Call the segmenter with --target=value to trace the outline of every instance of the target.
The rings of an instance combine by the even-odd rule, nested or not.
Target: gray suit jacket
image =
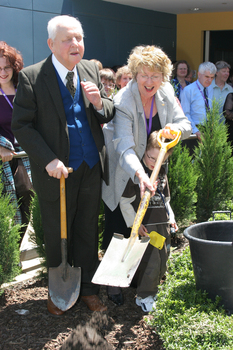
[[[114,105],[116,109],[116,113],[114,118],[111,122],[104,126],[104,131],[105,141],[109,158],[110,179],[108,187],[105,182],[102,187],[103,191],[102,196],[104,201],[112,211],[119,203],[121,196],[130,177],[134,182],[138,182],[135,174],[138,169],[143,169],[140,161],[144,154],[147,142],[147,135],[143,108],[136,80],[131,80],[124,89],[120,90],[114,98]],[[191,125],[188,119],[184,114],[177,102],[174,94],[174,90],[170,83],[166,83],[155,93],[155,100],[162,129],[169,123],[173,123],[182,133],[181,139],[188,138],[191,133]]]
[[[14,103],[12,125],[12,129],[15,136],[21,146],[29,156],[31,167],[33,184],[36,191],[43,200],[56,200],[59,196],[59,182],[57,179],[50,177],[45,169],[46,165],[56,158],[60,159],[68,167],[69,159],[69,137],[67,123],[62,99],[56,74],[50,55],[47,59],[32,66],[26,68],[21,71],[19,75],[19,83]],[[103,177],[107,182],[106,163],[106,153],[101,124],[108,122],[114,117],[114,107],[112,101],[106,97],[103,85],[101,84],[97,66],[92,62],[81,60],[77,67],[80,79],[94,82],[99,88],[103,102],[104,116],[96,111],[83,92],[83,97],[88,121],[99,153]]]

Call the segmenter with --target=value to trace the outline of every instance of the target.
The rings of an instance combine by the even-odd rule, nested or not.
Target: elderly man
[[[192,129],[192,133],[197,135],[197,138],[200,139],[200,132],[197,125],[204,123],[203,122],[206,118],[206,113],[211,106],[212,98],[212,94],[210,88],[209,88],[214,78],[216,72],[216,68],[214,64],[210,62],[205,62],[200,65],[198,71],[198,80],[187,86],[186,86],[184,90],[181,104],[183,109],[184,114],[187,116],[191,123]]]
[[[215,63],[217,70],[215,77],[211,85],[211,87],[213,90],[213,99],[215,98],[216,100],[219,104],[219,113],[222,115],[223,110],[223,106],[227,95],[231,92],[233,92],[233,88],[228,84],[226,82],[228,79],[230,71],[231,66],[226,62],[224,61],[219,61]],[[226,119],[222,116],[222,117],[221,120],[222,120]]]
[[[98,218],[101,195],[101,176],[106,179],[105,145],[101,125],[111,120],[114,115],[114,107],[112,101],[108,99],[100,80],[97,64],[82,59],[84,54],[83,30],[80,22],[75,18],[68,16],[56,16],[48,22],[48,45],[52,53],[48,58],[39,63],[24,69],[19,76],[19,84],[14,104],[12,128],[17,140],[29,155],[34,186],[38,196],[41,212],[43,226],[48,267],[58,267],[61,262],[60,233],[60,225],[59,180],[63,173],[66,179],[67,211],[68,259],[70,263],[82,269],[81,298],[92,311],[103,311],[107,309],[100,300],[98,296],[99,286],[92,284],[91,279],[98,265]],[[64,313],[54,305],[48,296],[48,311],[53,314],[60,315]],[[68,176],[67,166],[74,168],[74,172]]]

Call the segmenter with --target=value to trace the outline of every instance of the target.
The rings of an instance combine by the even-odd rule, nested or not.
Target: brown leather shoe
[[[64,315],[64,311],[60,310],[59,308],[55,306],[50,297],[51,296],[48,296],[47,307],[48,311],[52,314],[58,316],[62,315],[63,313]]]
[[[107,306],[104,305],[101,301],[97,295],[93,295],[89,296],[81,296],[81,299],[87,306],[91,311],[97,311],[102,312],[107,310]]]

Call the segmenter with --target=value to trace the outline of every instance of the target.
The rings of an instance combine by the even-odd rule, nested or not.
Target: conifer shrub
[[[219,210],[222,202],[232,199],[233,195],[233,162],[231,146],[227,140],[227,127],[224,123],[220,121],[219,107],[218,103],[214,100],[211,110],[207,114],[207,119],[200,128],[201,134],[201,139],[194,151],[194,160],[195,172],[198,177],[196,189],[197,195],[197,199],[196,212],[197,222],[207,221],[212,215],[212,211]]]
[[[195,217],[195,211],[196,195],[195,191],[197,176],[194,171],[192,163],[192,159],[186,146],[182,146],[179,142],[174,148],[172,155],[169,158],[168,179],[169,183],[171,199],[171,206],[174,212],[177,224],[184,224],[191,220]]]
[[[0,179],[0,241],[0,286],[4,283],[12,281],[20,272],[19,261],[20,263],[20,252],[19,247],[20,233],[20,224],[14,225],[14,217],[16,212],[16,208],[10,203],[10,196],[3,193],[3,184]],[[0,295],[2,291],[0,287]]]

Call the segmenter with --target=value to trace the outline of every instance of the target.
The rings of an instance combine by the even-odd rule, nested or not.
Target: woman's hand
[[[13,157],[13,155],[14,153],[8,149],[4,148],[5,147],[0,146],[0,157],[2,161],[2,162],[11,161]]]
[[[151,183],[149,177],[148,177],[143,169],[139,169],[136,173],[135,175],[138,177],[140,184],[140,193],[141,197],[142,197],[147,187],[151,192],[151,196],[154,196],[155,192],[155,188],[154,187]]]
[[[147,231],[148,233],[148,231],[146,227],[142,224],[141,224],[139,228],[138,234],[143,237],[147,237],[148,235]]]
[[[161,136],[167,139],[175,139],[177,135],[173,133],[170,132],[173,131],[177,133],[180,130],[175,126],[173,126],[175,125],[170,123],[166,125],[162,131]]]

